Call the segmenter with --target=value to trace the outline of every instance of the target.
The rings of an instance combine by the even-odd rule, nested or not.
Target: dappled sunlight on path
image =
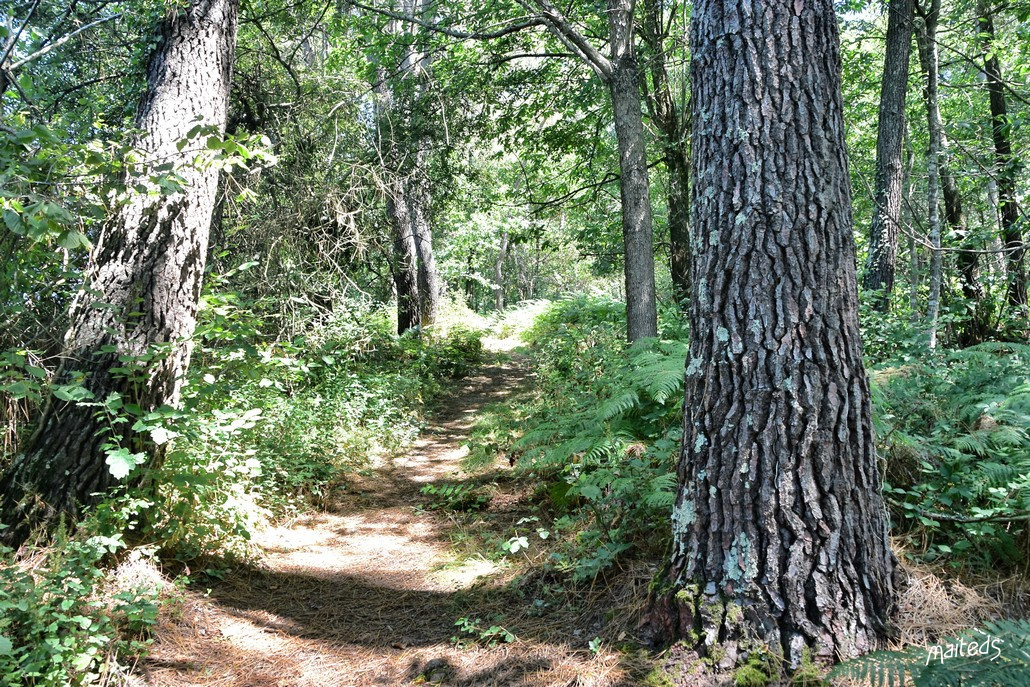
[[[454,524],[444,514],[416,507],[428,501],[420,491],[426,484],[460,479],[468,434],[481,407],[501,400],[527,376],[518,358],[511,362],[487,366],[445,399],[424,436],[370,477],[360,478],[336,496],[329,510],[261,531],[255,540],[264,554],[254,565],[237,569],[205,594],[189,591],[180,616],[161,620],[152,654],[141,667],[150,686],[217,685],[229,687],[441,684],[467,686],[626,685],[618,653],[584,651],[580,629],[547,625],[546,620],[519,626],[515,641],[494,647],[459,647],[453,640],[456,619],[526,604],[501,584],[498,564],[479,555],[455,561],[449,538]]]

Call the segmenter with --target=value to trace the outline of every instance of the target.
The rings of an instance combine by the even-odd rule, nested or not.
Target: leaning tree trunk
[[[691,34],[695,193],[690,359],[686,371],[684,441],[678,467],[679,489],[672,519],[673,551],[664,589],[655,596],[650,618],[666,639],[684,639],[725,669],[764,649],[798,666],[807,650],[820,660],[852,657],[880,646],[887,635],[895,596],[893,577],[896,563],[889,544],[858,323],[856,270],[841,94],[839,42],[833,1],[769,2],[702,0],[694,4]]]
[[[612,55],[611,60],[612,71],[608,83],[614,111],[614,125],[620,157],[622,217],[624,243],[627,320],[627,336],[630,341],[657,336],[657,319],[653,246],[653,226],[637,63],[633,49],[633,0],[609,0],[609,19]]]
[[[221,131],[225,123],[235,41],[237,0],[194,0],[170,13],[162,23],[161,38],[148,66],[148,87],[136,121],[145,135],[137,142],[150,166],[173,162],[185,183],[181,193],[136,194],[102,230],[82,289],[72,304],[61,378],[70,381],[80,378],[97,401],[121,396],[124,405],[135,404],[144,412],[165,405],[176,405],[189,361],[218,176],[217,167],[192,163],[204,141],[180,151],[178,145],[200,123]],[[104,420],[96,407],[52,399],[28,448],[16,458],[0,485],[6,542],[22,542],[33,527],[52,525],[60,515],[74,520],[83,508],[116,483],[106,462],[107,443],[157,458],[157,451],[147,437],[133,434],[130,423],[115,426]]]
[[[898,231],[901,215],[903,164],[902,160],[905,129],[905,112],[910,56],[913,32],[914,0],[890,0],[888,7],[888,24],[880,102],[876,155],[876,179],[874,215],[870,230],[869,251],[863,285],[866,290],[881,292],[874,302],[875,309],[885,312],[889,308],[890,296],[894,286],[898,245]]]
[[[1011,138],[1011,127],[1008,116],[1000,63],[994,48],[995,35],[992,12],[992,3],[987,0],[979,0],[977,8],[980,31],[984,38],[985,60],[984,72],[988,86],[996,164],[998,171],[997,185],[1002,228],[1002,236],[1006,250],[1008,281],[1006,296],[1008,304],[1024,310],[1027,303],[1027,291],[1025,261],[1025,244],[1019,214],[1016,189],[1018,162],[1012,153]]]
[[[939,0],[932,0],[929,9],[921,18],[916,36],[921,66],[925,78],[924,93],[928,122],[929,147],[927,156],[928,188],[927,192],[929,241],[931,250],[927,317],[929,321],[929,339],[928,346],[932,351],[937,347],[943,270],[941,244],[941,226],[939,206],[940,171],[943,143],[943,124],[939,111],[938,80],[939,76],[936,31],[940,4]]]
[[[410,209],[408,205],[405,190],[405,181],[400,180],[391,187],[387,200],[387,213],[391,224],[394,237],[394,251],[392,268],[397,297],[397,331],[400,335],[419,325],[417,266],[418,261],[415,240],[412,230]]]

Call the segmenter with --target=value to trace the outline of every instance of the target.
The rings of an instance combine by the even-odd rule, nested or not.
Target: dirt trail
[[[527,375],[524,364],[517,360],[485,366],[445,400],[422,439],[362,483],[341,494],[329,510],[261,533],[257,542],[264,554],[255,566],[236,570],[206,595],[190,591],[180,616],[161,622],[152,651],[141,668],[150,686],[212,685],[242,687],[287,686],[291,687],[436,684],[471,686],[603,685],[630,684],[616,652],[586,650],[585,643],[599,627],[581,627],[583,619],[559,607],[543,613],[525,613],[534,603],[500,584],[495,564],[482,557],[454,563],[449,534],[455,523],[443,514],[415,507],[429,500],[420,491],[425,484],[461,480],[462,445],[481,407],[504,399]],[[454,624],[459,617],[485,617],[500,610],[518,639],[492,647],[459,648],[450,639],[460,633]],[[495,500],[489,508],[518,509],[519,494],[510,492]],[[504,481],[507,466],[499,465],[493,477]]]

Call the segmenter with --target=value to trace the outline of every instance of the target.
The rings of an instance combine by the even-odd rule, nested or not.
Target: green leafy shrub
[[[167,455],[147,481],[157,486],[150,518],[152,537],[183,560],[210,553],[246,555],[249,535],[256,523],[270,516],[293,514],[311,505],[324,504],[334,488],[381,457],[399,449],[417,434],[423,408],[449,378],[467,373],[482,359],[480,332],[453,326],[446,335],[393,336],[391,321],[383,308],[356,301],[292,341],[269,340],[260,334],[266,323],[238,294],[227,291],[205,295],[198,332],[198,352],[185,390],[186,408],[181,412],[165,410],[143,419],[167,441]]]
[[[118,657],[138,655],[148,641],[148,635],[157,618],[158,601],[155,590],[138,588],[120,591],[112,596],[104,594],[105,570],[100,561],[123,546],[118,537],[96,535],[82,540],[69,540],[59,534],[56,541],[45,550],[30,553],[25,562],[17,561],[10,549],[0,547],[0,684],[4,687],[58,687],[96,683],[115,666]]]

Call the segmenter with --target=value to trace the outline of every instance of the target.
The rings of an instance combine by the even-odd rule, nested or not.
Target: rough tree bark
[[[890,0],[888,7],[888,25],[881,91],[876,154],[875,207],[870,231],[869,250],[863,284],[866,290],[882,292],[872,305],[882,313],[888,310],[895,279],[898,244],[898,231],[901,213],[903,165],[902,159],[905,130],[905,111],[914,16],[914,0]]]
[[[993,3],[988,0],[979,0],[977,6],[978,19],[984,48],[984,69],[989,95],[997,176],[998,199],[1002,225],[1002,236],[1006,250],[1008,281],[1006,299],[1009,305],[1024,309],[1027,304],[1027,291],[1025,261],[1025,244],[1019,214],[1016,189],[1018,162],[1012,152],[1011,133],[1000,63],[994,48],[995,34],[993,19]]]
[[[857,317],[857,283],[841,94],[839,41],[833,0],[786,2],[701,0],[694,5],[691,27],[693,138],[695,180],[690,359],[686,371],[684,441],[678,467],[679,489],[673,515],[673,551],[664,589],[657,590],[649,617],[658,633],[669,640],[684,638],[725,669],[764,645],[796,667],[808,647],[818,659],[848,658],[878,647],[886,636],[895,596],[893,575],[896,563],[889,545]]]
[[[689,301],[690,275],[690,245],[689,189],[690,175],[689,144],[689,117],[685,116],[673,95],[666,67],[665,26],[661,0],[645,0],[641,34],[648,48],[647,67],[651,77],[651,87],[645,94],[652,121],[660,131],[663,157],[669,178],[667,200],[670,249],[670,272],[675,299],[685,308]]]
[[[153,196],[144,193],[134,196],[102,230],[85,278],[85,285],[71,306],[62,379],[83,378],[83,384],[100,402],[115,393],[144,410],[176,404],[189,361],[218,176],[216,167],[190,164],[197,153],[192,145],[182,152],[177,146],[198,123],[224,128],[235,43],[237,0],[193,0],[169,13],[161,25],[161,39],[148,65],[148,87],[137,116],[137,126],[146,133],[137,143],[149,164],[176,163],[185,183],[182,192]],[[59,515],[75,520],[83,506],[115,484],[102,447],[113,431],[98,415],[96,408],[52,399],[26,451],[18,456],[0,483],[2,521],[12,527],[3,534],[8,543],[22,542],[33,527],[52,525]],[[153,461],[160,459],[152,443],[122,426],[122,446],[149,451]],[[122,373],[125,357],[153,357],[133,375]]]

